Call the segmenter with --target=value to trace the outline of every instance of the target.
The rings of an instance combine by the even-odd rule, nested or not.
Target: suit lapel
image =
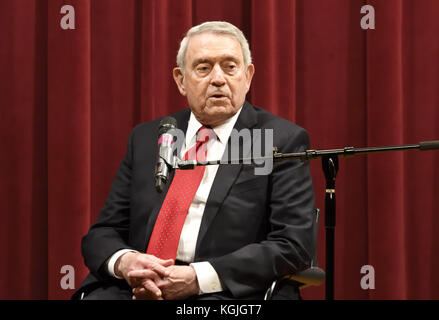
[[[219,166],[212,186],[209,195],[203,215],[198,235],[195,253],[195,262],[196,260],[200,244],[224,201],[229,191],[239,174],[242,168],[242,164],[224,164]],[[233,128],[239,131],[243,129],[249,129],[253,127],[257,124],[257,120],[256,113],[251,105],[247,102],[245,102],[242,110]],[[228,144],[230,148],[230,139],[229,137]]]

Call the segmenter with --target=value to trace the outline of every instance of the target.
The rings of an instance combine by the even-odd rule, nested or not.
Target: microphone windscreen
[[[169,116],[164,118],[160,121],[158,132],[158,136],[160,137],[163,134],[172,129],[177,127],[177,122],[175,118]]]

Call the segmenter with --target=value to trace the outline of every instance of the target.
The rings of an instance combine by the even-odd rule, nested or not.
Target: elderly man
[[[200,166],[190,171],[176,170],[163,193],[156,193],[154,186],[154,169],[158,150],[156,136],[160,119],[136,126],[130,135],[127,152],[113,183],[110,193],[97,221],[83,239],[82,248],[85,262],[91,272],[74,296],[75,298],[98,299],[261,299],[272,281],[308,267],[310,262],[312,214],[314,207],[314,195],[308,164],[293,160],[275,163],[270,174],[255,175],[254,165],[247,164]],[[205,159],[220,159],[229,145],[232,129],[273,129],[273,145],[281,152],[299,152],[308,148],[308,137],[306,131],[245,101],[255,69],[252,63],[248,43],[240,30],[227,22],[207,22],[190,29],[181,43],[173,76],[181,94],[187,98],[190,108],[172,115],[185,135],[181,156],[192,153]],[[286,283],[280,286],[279,296],[292,299],[300,297],[297,288]],[[210,138],[203,141],[204,148],[199,148],[198,137],[201,131]]]

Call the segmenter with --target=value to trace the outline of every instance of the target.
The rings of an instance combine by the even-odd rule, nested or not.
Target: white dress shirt
[[[218,169],[218,165],[211,165],[206,167],[202,180],[191,204],[181,232],[176,259],[189,263],[194,269],[197,275],[198,282],[200,289],[200,294],[222,291],[222,286],[217,273],[209,262],[199,262],[193,263],[198,235],[207,200],[215,177]],[[230,135],[242,108],[235,115],[222,124],[212,128],[216,135],[217,139],[210,139],[207,144],[207,160],[216,160],[221,159],[225,150]],[[186,151],[196,144],[196,135],[198,131],[203,125],[191,113],[185,137],[185,142],[182,148],[180,156],[182,159]],[[125,253],[132,250],[128,249],[124,249],[116,252],[108,261],[108,272],[115,277],[119,278],[114,274],[114,265],[118,258]]]

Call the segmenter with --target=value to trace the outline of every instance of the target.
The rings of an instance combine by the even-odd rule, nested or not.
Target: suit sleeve
[[[121,249],[134,249],[127,244],[128,240],[130,208],[130,195],[132,171],[132,145],[134,129],[129,138],[126,155],[120,165],[112,184],[110,192],[95,224],[92,225],[87,235],[82,238],[82,252],[85,262],[91,273],[101,279],[110,277],[106,269],[106,261],[112,254]]]
[[[269,218],[270,230],[265,241],[247,245],[229,254],[208,260],[216,270],[225,287],[237,298],[266,290],[273,280],[292,273],[309,268],[312,254],[312,214],[314,207],[314,192],[308,163],[296,159],[278,162],[274,163],[273,170],[269,178],[270,185],[267,197],[269,198]],[[280,152],[300,152],[309,148],[309,142],[308,135],[305,130],[300,128],[281,139],[281,144]]]

